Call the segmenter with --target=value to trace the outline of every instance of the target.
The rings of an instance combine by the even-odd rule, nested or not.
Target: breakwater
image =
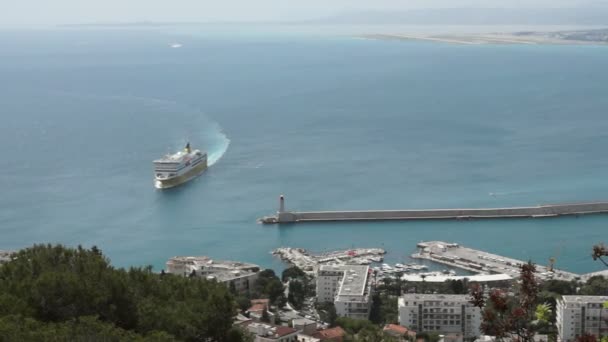
[[[284,196],[280,196],[279,209],[276,215],[261,218],[260,222],[267,224],[342,221],[370,221],[393,220],[431,220],[452,219],[456,220],[477,219],[522,218],[540,218],[577,215],[608,213],[608,202],[569,203],[519,207],[490,208],[454,209],[428,209],[406,210],[372,210],[350,211],[311,211],[301,212],[285,210]]]

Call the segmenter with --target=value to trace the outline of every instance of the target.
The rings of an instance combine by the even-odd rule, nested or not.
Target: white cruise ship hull
[[[203,173],[208,168],[206,160],[206,161],[195,166],[186,172],[178,176],[171,178],[164,179],[160,179],[156,178],[155,181],[155,187],[158,189],[166,189],[175,187],[185,183],[195,178]]]

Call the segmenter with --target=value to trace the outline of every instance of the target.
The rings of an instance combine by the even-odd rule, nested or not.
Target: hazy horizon
[[[0,27],[31,27],[73,24],[123,23],[146,22],[272,22],[307,21],[322,20],[333,17],[344,18],[353,13],[384,12],[388,13],[395,12],[455,9],[463,10],[470,9],[549,10],[577,9],[583,12],[598,8],[608,10],[608,1],[600,0],[513,0],[509,1],[493,0],[465,0],[457,2],[446,0],[411,0],[406,3],[394,0],[378,0],[373,3],[362,0],[334,0],[330,2],[319,0],[300,1],[262,0],[254,2],[243,0],[228,0],[221,2],[206,0],[182,0],[178,2],[171,2],[164,0],[135,0],[127,1],[113,0],[84,2],[77,0],[57,0],[53,2],[43,2],[31,0],[10,1],[0,0],[5,2],[4,9],[0,14]],[[448,16],[444,20],[457,20],[460,12],[456,11],[452,17]],[[575,18],[569,23],[577,23]]]

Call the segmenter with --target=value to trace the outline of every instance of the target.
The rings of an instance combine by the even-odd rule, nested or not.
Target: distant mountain
[[[608,25],[608,6],[598,6],[593,8],[572,8],[528,9],[480,8],[462,8],[402,11],[365,11],[345,13],[309,22],[319,24],[396,25]]]

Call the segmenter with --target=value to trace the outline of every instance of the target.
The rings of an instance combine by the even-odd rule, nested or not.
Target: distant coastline
[[[604,29],[565,31],[546,32],[536,31],[525,31],[509,33],[483,33],[449,34],[407,34],[393,33],[367,34],[359,36],[361,38],[383,40],[417,40],[466,45],[503,44],[551,45],[608,45],[608,29]]]

